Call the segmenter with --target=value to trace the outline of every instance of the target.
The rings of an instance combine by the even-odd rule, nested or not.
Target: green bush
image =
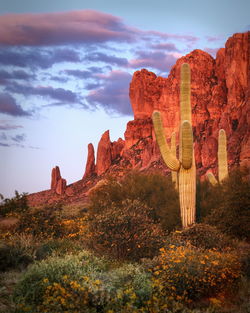
[[[35,252],[38,244],[37,239],[32,236],[28,234],[14,234],[7,240],[0,240],[0,271],[4,271],[12,269],[22,269],[35,260]]]
[[[196,195],[196,216],[197,222],[203,222],[206,217],[211,213],[213,209],[219,207],[222,203],[224,198],[223,193],[223,189],[221,185],[219,184],[215,186],[211,185],[211,183],[206,180],[201,182],[198,178],[197,182]]]
[[[90,195],[90,212],[97,213],[101,213],[115,204],[116,207],[123,205],[123,201],[128,199],[131,200],[138,200],[153,210],[153,216],[155,220],[159,220],[165,230],[171,231],[176,227],[181,225],[179,205],[178,195],[170,178],[159,174],[144,174],[136,172],[133,172],[128,175],[118,182],[113,178],[109,178],[106,183],[95,189]]]
[[[26,267],[26,266],[34,261],[34,257],[28,253],[21,247],[17,245],[9,244],[2,243],[1,245],[0,243],[0,272],[3,272],[12,269],[22,269]]]
[[[0,194],[1,197],[0,198],[3,200],[1,204],[0,202],[0,215],[4,216],[10,213],[21,213],[25,212],[29,209],[27,199],[27,193],[25,193],[19,194],[18,191],[15,191],[15,197],[14,197],[10,199],[8,198],[4,199],[2,195]]]
[[[223,201],[218,203],[218,205],[213,208],[211,212],[204,220],[207,223],[215,226],[223,232],[240,239],[245,239],[249,241],[250,237],[249,233],[250,217],[250,195],[249,191],[250,189],[249,170],[245,169],[236,169],[230,173],[229,177],[221,186],[221,194]]]
[[[71,240],[65,239],[55,239],[46,242],[39,246],[36,251],[36,256],[37,260],[41,260],[44,259],[53,254],[60,256],[70,253],[78,252],[83,249],[81,249],[80,244]]]
[[[221,251],[225,249],[230,248],[236,247],[237,243],[225,234],[218,230],[213,226],[205,224],[195,224],[189,228],[183,229],[180,231],[173,232],[168,238],[168,244],[183,245],[190,244],[198,248],[207,250],[212,249],[220,250]]]
[[[165,238],[165,235],[161,228],[160,224],[156,224],[152,218],[153,210],[149,208],[144,204],[137,200],[126,200],[118,207],[113,204],[109,209],[106,209],[104,213],[94,215],[90,217],[88,228],[88,233],[85,240],[90,248],[100,254],[106,254],[113,258],[121,260],[131,260],[136,261],[142,258],[155,256],[162,245]]]
[[[137,307],[141,306],[143,302],[149,298],[151,294],[150,275],[147,273],[138,265],[126,264],[118,268],[112,268],[109,263],[102,259],[97,258],[87,252],[83,252],[75,256],[69,255],[64,257],[51,257],[46,260],[31,266],[18,283],[15,290],[14,299],[17,305],[17,312],[52,312],[56,313],[69,312],[108,312],[111,308],[115,312],[121,312],[123,307]]]

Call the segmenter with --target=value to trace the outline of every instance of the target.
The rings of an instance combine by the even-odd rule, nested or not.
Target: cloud
[[[163,52],[157,51],[148,52],[142,51],[137,51],[137,58],[129,61],[129,66],[132,68],[136,69],[145,67],[147,68],[149,67],[157,69],[164,72],[169,71],[176,61],[181,55],[177,53],[171,53],[167,54]]]
[[[90,90],[97,89],[99,87],[100,87],[101,84],[99,82],[97,83],[89,83],[84,86],[84,87],[86,90]]]
[[[55,88],[48,86],[37,86],[37,87],[22,85],[17,83],[13,83],[13,84],[6,86],[6,90],[13,93],[21,94],[25,96],[37,95],[39,96],[52,98],[52,99],[60,101],[64,103],[75,103],[79,102],[79,100],[77,94],[76,94],[70,90],[66,90],[62,88]]]
[[[191,35],[166,33],[155,31],[145,31],[126,25],[122,19],[113,15],[93,10],[80,10],[76,11],[51,13],[27,14],[10,14],[2,15],[0,21],[0,44],[8,46],[53,46],[58,45],[81,44],[92,45],[101,44],[109,42],[135,42],[141,39],[145,41],[150,41],[154,38],[167,39],[174,39],[194,44],[199,39]]]
[[[93,74],[91,71],[85,70],[65,70],[64,72],[69,75],[72,76],[76,77],[81,79],[92,78]]]
[[[128,60],[125,58],[117,57],[113,55],[109,55],[99,52],[96,53],[88,55],[85,59],[89,61],[98,62],[102,62],[107,63],[111,65],[123,66],[127,66],[128,64]]]
[[[74,63],[81,62],[80,55],[75,50],[67,48],[53,49],[42,49],[38,50],[33,48],[22,48],[17,50],[16,48],[1,48],[0,53],[0,64],[5,66],[7,65],[20,67],[25,68],[25,67],[32,68],[38,68],[47,69],[57,63],[68,62]]]
[[[5,147],[10,147],[11,145],[10,144],[2,143],[0,141],[0,146]]]
[[[8,124],[5,120],[0,120],[0,130],[6,130],[4,131],[8,130],[12,130],[20,128],[23,128],[23,126],[19,125]]]
[[[10,138],[15,142],[18,143],[20,143],[24,141],[25,141],[26,137],[26,135],[24,134],[18,134]]]
[[[121,19],[112,15],[92,10],[84,10],[80,11],[75,11],[59,13],[33,14],[10,14],[2,15],[0,21],[0,43],[6,45],[24,45],[28,46],[53,45],[59,45],[81,43],[100,43],[110,41],[114,41],[118,42],[125,41],[130,41],[133,39],[133,35],[123,23]]]
[[[8,139],[8,138],[4,132],[3,131],[0,135],[0,140],[4,140],[4,141]]]
[[[222,37],[220,36],[206,36],[207,41],[210,42],[215,42],[223,40],[222,39]]]
[[[103,87],[90,91],[86,99],[89,105],[93,107],[98,107],[98,106],[102,107],[105,111],[113,113],[118,113],[124,115],[132,115],[132,111],[129,99],[128,93],[129,83],[131,80],[131,76],[129,73],[121,71],[113,71],[106,75],[102,75]]]
[[[31,74],[28,73],[22,70],[15,70],[11,72],[9,72],[5,70],[0,70],[0,81],[2,80],[11,79],[20,80],[24,80],[35,79],[35,75]]]
[[[151,46],[151,48],[159,50],[163,50],[176,52],[180,52],[179,48],[178,50],[175,44],[171,43],[158,43],[160,44],[155,44]]]
[[[7,93],[1,93],[0,96],[0,113],[7,114],[13,116],[28,116],[32,115],[28,112],[22,109],[22,107],[16,103],[15,99],[10,95]]]

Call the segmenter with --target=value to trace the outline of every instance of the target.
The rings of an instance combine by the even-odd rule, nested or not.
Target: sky
[[[129,84],[135,71],[144,68],[166,78],[178,58],[196,49],[202,49],[215,57],[218,49],[224,46],[227,38],[238,32],[244,32],[250,29],[250,0],[223,0],[217,1],[177,0],[173,1],[163,0],[148,1],[144,0],[105,0],[52,0],[35,1],[31,0],[0,0],[0,193],[5,197],[12,197],[15,191],[32,193],[50,188],[51,170],[57,164],[60,168],[62,177],[66,179],[68,184],[81,179],[84,173],[88,143],[93,142],[96,151],[100,136],[109,128],[112,141],[122,138],[128,121],[133,119],[133,114],[129,100]]]

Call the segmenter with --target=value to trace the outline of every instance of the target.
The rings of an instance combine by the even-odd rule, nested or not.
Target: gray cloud
[[[15,99],[10,95],[7,93],[1,93],[0,96],[0,113],[7,114],[13,116],[30,116],[31,114],[31,113],[24,110],[23,110],[21,106],[17,104]]]

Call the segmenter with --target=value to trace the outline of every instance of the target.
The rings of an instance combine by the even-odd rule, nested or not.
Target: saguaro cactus
[[[225,129],[220,129],[219,133],[218,144],[218,175],[219,183],[223,182],[222,181],[228,177],[228,171],[227,152],[227,141],[226,134],[224,130]],[[214,176],[212,172],[209,172],[206,174],[207,178],[212,185],[217,185],[218,183],[217,179]]]
[[[190,92],[190,68],[188,64],[184,63],[181,68],[181,79],[180,102],[180,121],[179,144],[179,161],[176,157],[174,147],[169,148],[166,142],[160,112],[154,111],[152,116],[156,138],[158,144],[164,161],[171,170],[177,172],[179,196],[182,222],[183,227],[187,227],[195,222],[196,187],[196,171],[194,155],[192,126],[191,115]],[[172,136],[172,145],[175,140]]]

